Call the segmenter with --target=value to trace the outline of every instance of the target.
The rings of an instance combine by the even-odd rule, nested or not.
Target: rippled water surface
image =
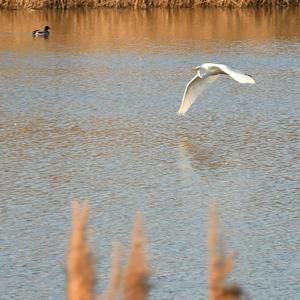
[[[1,299],[65,299],[65,254],[70,226],[72,199],[89,199],[91,208],[90,237],[97,260],[98,292],[107,286],[112,243],[117,240],[128,246],[135,211],[142,210],[149,258],[153,269],[151,299],[207,299],[207,217],[209,204],[217,199],[228,248],[239,252],[231,278],[238,281],[254,299],[299,299],[299,289],[300,109],[300,10],[261,11],[249,10],[158,10],[140,11],[103,9],[90,11],[0,12],[0,178],[0,289]],[[193,66],[209,61],[222,62],[253,75],[257,82],[255,86],[241,85],[224,76],[195,103],[184,118],[176,116],[186,82],[191,79]],[[31,30],[45,25],[52,27],[49,39],[31,38]]]

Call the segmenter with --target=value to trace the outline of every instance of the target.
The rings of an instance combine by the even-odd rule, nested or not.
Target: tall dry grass
[[[141,214],[137,214],[133,228],[131,246],[128,261],[123,269],[121,263],[122,253],[119,246],[115,246],[112,257],[112,268],[109,285],[107,289],[102,295],[97,297],[93,292],[94,284],[95,280],[91,250],[86,237],[86,230],[88,219],[88,207],[85,202],[81,207],[78,202],[74,202],[73,207],[73,225],[68,256],[68,271],[67,290],[68,300],[115,300],[119,299],[128,300],[147,300],[150,287],[147,281],[152,270],[148,265],[144,248],[145,243],[142,230],[142,218]],[[229,255],[225,255],[224,244],[220,239],[218,231],[218,224],[217,209],[215,205],[211,209],[209,220],[208,248],[209,256],[209,300],[240,300],[243,293],[241,288],[234,284],[228,284],[225,277],[231,272],[233,265],[233,254]]]
[[[93,293],[94,281],[94,275],[93,264],[90,246],[89,246],[86,235],[86,228],[88,220],[88,206],[85,202],[81,207],[78,202],[73,202],[73,215],[72,217],[73,223],[68,256],[67,271],[68,276],[67,281],[67,294],[69,300],[90,300],[94,299]]]
[[[87,203],[84,203],[81,207],[78,202],[73,202],[73,224],[68,255],[67,276],[67,294],[68,300],[114,300],[118,299],[129,300],[146,300],[149,290],[148,277],[150,274],[151,270],[147,263],[146,257],[144,253],[144,239],[142,229],[142,218],[141,214],[137,214],[133,229],[131,247],[127,263],[124,270],[121,265],[121,254],[120,247],[115,247],[113,252],[112,261],[112,269],[108,289],[102,295],[97,297],[93,292],[95,280],[93,265],[93,260],[90,247],[86,235],[86,230],[89,213]]]
[[[218,225],[217,206],[213,205],[210,210],[209,225],[208,242],[209,264],[209,300],[237,300],[241,298],[242,294],[242,289],[235,284],[229,284],[225,281],[227,276],[231,271],[233,266],[233,260],[234,254],[226,255],[225,252],[224,241],[221,240],[218,231]]]
[[[89,7],[93,8],[102,7],[129,8],[128,7],[143,9],[150,7],[179,8],[191,8],[204,6],[227,7],[259,7],[266,6],[264,7],[283,6],[294,6],[299,5],[299,0],[49,0],[45,1],[41,0],[0,0],[0,8],[13,9],[27,8],[28,9],[55,8],[63,9],[85,7]]]
[[[131,249],[128,261],[124,271],[123,298],[125,300],[146,300],[148,293],[150,287],[147,280],[152,270],[148,267],[146,258],[144,252],[144,240],[142,232],[142,217],[140,213],[136,217],[135,223],[133,228]]]
[[[109,285],[107,290],[103,295],[99,297],[102,300],[112,300],[119,299],[121,294],[121,290],[123,277],[123,270],[121,264],[121,254],[120,247],[119,245],[115,245],[113,249],[112,260],[112,265]]]

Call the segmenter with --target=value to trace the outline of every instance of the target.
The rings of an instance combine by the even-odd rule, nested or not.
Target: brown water
[[[254,299],[299,299],[299,289],[300,107],[300,10],[228,10],[216,9],[132,11],[103,9],[87,11],[28,11],[0,11],[0,134],[1,150],[0,255],[0,299],[65,299],[65,253],[70,225],[71,199],[89,199],[91,208],[91,238],[97,259],[98,290],[103,290],[107,283],[112,242],[118,240],[127,245],[135,212],[140,209],[144,214],[150,264],[157,271],[153,273],[151,299],[207,299],[207,219],[209,203],[216,200],[220,203],[221,221],[226,232],[228,247],[239,252],[232,277],[239,282]],[[193,76],[190,68],[208,61],[225,63],[253,75],[258,83],[254,86],[242,86],[228,78],[222,78],[196,102],[184,118],[177,118],[176,114],[186,82]],[[31,30],[46,25],[52,27],[49,39],[31,38]]]

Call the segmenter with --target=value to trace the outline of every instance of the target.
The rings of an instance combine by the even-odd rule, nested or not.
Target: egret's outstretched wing
[[[227,74],[235,80],[239,82],[240,83],[248,83],[253,84],[255,83],[254,79],[250,76],[243,73],[237,70],[234,70],[227,66],[223,64],[219,64],[207,63],[209,64],[205,64],[202,66],[215,67],[221,69],[219,70]]]
[[[219,77],[219,75],[211,76],[204,77],[202,78],[197,75],[187,84],[182,100],[181,105],[177,113],[179,115],[184,115],[186,112],[195,101],[205,88],[206,88],[212,83]]]
[[[225,65],[220,64],[219,67],[223,72],[227,74],[235,80],[241,83],[248,83],[253,84],[255,83],[254,79],[250,76],[243,73],[237,70],[234,70]]]

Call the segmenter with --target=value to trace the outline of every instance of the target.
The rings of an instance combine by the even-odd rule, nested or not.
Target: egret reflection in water
[[[184,173],[189,173],[193,171],[204,170],[211,170],[218,169],[223,167],[225,163],[224,158],[217,155],[215,148],[208,148],[205,146],[201,145],[201,141],[193,142],[191,138],[187,136],[180,136],[179,139],[179,145],[178,147],[180,154],[179,166]]]

